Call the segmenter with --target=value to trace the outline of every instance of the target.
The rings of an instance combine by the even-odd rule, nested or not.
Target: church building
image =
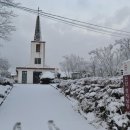
[[[36,23],[34,39],[35,40],[31,41],[31,52],[30,63],[28,67],[16,67],[17,76],[18,80],[18,83],[35,83],[33,84],[37,83],[40,83],[40,75],[45,72],[49,71],[50,72],[55,72],[55,68],[51,68],[45,67],[45,41],[42,41],[41,36],[40,19],[39,12],[36,20]]]

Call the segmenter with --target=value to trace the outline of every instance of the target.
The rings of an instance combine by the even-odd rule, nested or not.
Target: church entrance
[[[36,84],[40,83],[40,76],[42,72],[33,72],[33,83]]]

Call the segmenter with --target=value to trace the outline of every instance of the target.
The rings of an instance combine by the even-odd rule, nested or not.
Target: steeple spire
[[[35,30],[34,41],[40,42],[41,40],[41,34],[40,21],[39,13],[40,11],[38,6],[38,16],[37,16]]]
[[[39,13],[41,10],[40,11],[38,6],[38,15],[39,17]]]

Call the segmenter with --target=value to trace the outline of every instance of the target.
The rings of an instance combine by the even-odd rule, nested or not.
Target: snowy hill
[[[107,125],[105,125],[108,129],[113,130],[127,130],[128,128],[130,116],[130,114],[125,112],[124,101],[124,93],[123,86],[122,77],[110,78],[100,78],[96,77],[98,78],[86,78],[77,80],[73,80],[61,81],[61,83],[57,86],[61,91],[63,93],[73,102],[77,102],[78,103],[74,103],[74,107],[93,125],[97,127],[101,126],[100,125],[104,126],[105,123]]]

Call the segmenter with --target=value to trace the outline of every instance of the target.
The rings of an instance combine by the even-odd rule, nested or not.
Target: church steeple
[[[40,11],[38,6],[38,16],[37,16],[35,30],[34,41],[40,42],[42,40],[41,37],[41,33],[40,22],[39,11]]]

